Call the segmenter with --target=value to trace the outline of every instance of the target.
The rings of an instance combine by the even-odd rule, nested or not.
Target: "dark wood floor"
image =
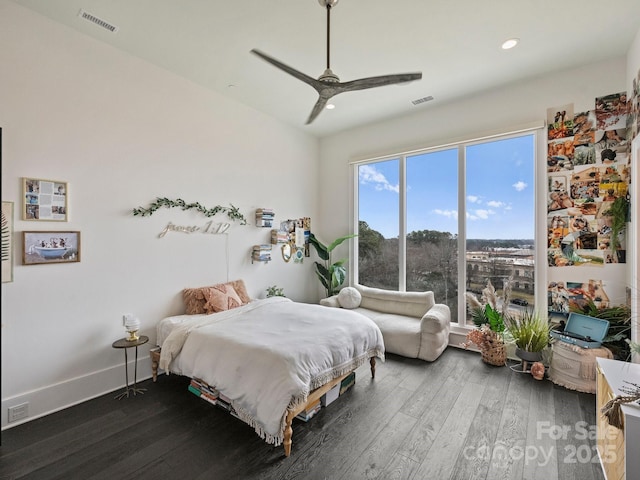
[[[574,392],[505,367],[494,367],[484,364],[476,353],[450,348],[434,364],[389,355],[385,363],[378,362],[376,380],[371,380],[367,365],[358,370],[355,386],[307,423],[295,422],[292,455],[285,459],[282,447],[268,446],[246,424],[187,392],[188,379],[174,375],[162,375],[155,384],[148,380],[139,385],[148,388],[147,394],[116,401],[113,393],[3,432],[0,450],[0,479],[213,479],[346,479],[509,479],[604,479],[595,451],[595,395]]]

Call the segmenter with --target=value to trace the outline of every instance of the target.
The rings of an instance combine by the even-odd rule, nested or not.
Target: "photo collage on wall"
[[[623,231],[612,237],[614,202],[619,197],[629,200],[631,132],[628,121],[630,104],[625,91],[596,98],[594,110],[574,112],[573,103],[547,109],[548,141],[547,165],[548,177],[547,205],[548,261],[549,267],[580,266],[584,265],[597,266],[626,262],[626,239]]]
[[[630,140],[635,138],[640,132],[640,68],[632,82],[632,92],[631,96],[628,100],[629,106],[629,112],[627,118],[627,132],[631,132],[628,137]]]
[[[548,308],[549,312],[565,314],[569,313],[572,309],[583,310],[589,303],[593,303],[597,308],[606,308],[610,306],[609,296],[605,293],[605,286],[601,280],[590,279],[586,283],[569,281],[565,282],[560,281],[556,282],[550,282],[548,285]]]

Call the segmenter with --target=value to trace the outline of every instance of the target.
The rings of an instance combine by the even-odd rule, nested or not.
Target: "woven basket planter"
[[[490,347],[481,349],[481,356],[483,361],[488,364],[496,366],[504,366],[506,363],[507,354],[506,356],[506,346],[502,343],[496,343]]]

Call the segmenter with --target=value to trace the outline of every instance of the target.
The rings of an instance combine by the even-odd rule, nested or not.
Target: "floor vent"
[[[432,100],[435,98],[432,96],[428,96],[426,97],[420,98],[412,101],[413,106],[414,105],[418,105]]]
[[[8,423],[10,423],[27,418],[29,416],[28,412],[29,402],[26,402],[21,404],[13,406],[8,408]]]
[[[117,26],[113,25],[108,22],[97,17],[81,9],[78,14],[78,16],[103,28],[113,33],[117,32],[119,28]]]

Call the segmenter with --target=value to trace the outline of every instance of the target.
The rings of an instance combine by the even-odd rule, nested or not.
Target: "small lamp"
[[[127,341],[135,341],[139,339],[137,333],[140,327],[140,320],[136,317],[131,314],[125,314],[123,317],[123,325],[125,328],[125,330],[128,334]]]

